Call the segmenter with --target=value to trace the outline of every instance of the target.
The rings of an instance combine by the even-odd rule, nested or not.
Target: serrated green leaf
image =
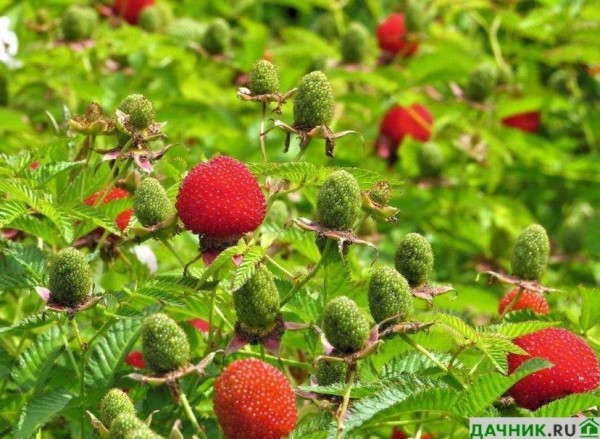
[[[72,399],[72,395],[63,389],[57,389],[47,393],[33,396],[21,412],[20,416],[13,429],[13,439],[28,439],[41,427],[54,418],[68,403]]]
[[[93,388],[95,392],[102,393],[112,385],[117,371],[119,367],[123,362],[126,356],[137,339],[141,330],[142,324],[142,319],[122,319],[110,326],[104,335],[96,341],[89,355],[85,370],[85,382],[86,386]]]
[[[0,228],[8,226],[14,220],[23,216],[29,212],[29,208],[27,204],[21,201],[9,200],[3,202],[0,208]]]
[[[527,321],[515,323],[505,323],[498,325],[492,325],[481,329],[487,333],[497,333],[509,338],[512,339],[534,332],[551,327],[556,326],[558,322],[549,322],[533,320],[531,321]]]
[[[459,345],[465,345],[471,343],[476,344],[480,338],[478,332],[457,316],[446,314],[438,314],[436,317],[436,322],[441,326],[448,330],[448,331]]]
[[[317,179],[322,171],[316,166],[307,162],[300,161],[298,162],[274,163],[273,162],[261,163],[250,163],[248,166],[253,174],[260,176],[268,176],[285,179],[294,182],[306,182]]]
[[[580,323],[582,330],[587,331],[600,323],[600,289],[594,289],[582,288],[581,291],[582,303],[581,310]]]
[[[290,434],[289,439],[318,439],[326,437],[326,432],[334,420],[333,416],[330,413],[322,412],[313,416],[306,416],[301,419],[292,433]]]
[[[532,413],[536,417],[570,417],[594,407],[600,406],[600,391],[595,392],[570,395],[555,401],[548,403]]]
[[[0,327],[0,335],[13,335],[22,333],[29,330],[38,328],[58,322],[64,321],[64,316],[54,313],[49,314],[42,312],[40,313],[31,315],[10,326]]]
[[[427,369],[438,368],[432,360],[420,352],[416,351],[410,351],[401,355],[394,357],[387,363],[383,367],[381,374],[381,379],[392,378],[399,375],[409,373],[415,373],[423,371]],[[432,355],[443,364],[448,363],[452,357],[451,353],[431,352]],[[464,366],[459,361],[455,360],[453,366],[456,370],[461,368]]]
[[[42,285],[47,262],[45,256],[37,246],[33,245],[25,245],[18,243],[9,242],[2,255],[0,255],[0,289],[6,289],[29,288]]]
[[[59,327],[55,326],[48,331],[38,336],[34,342],[21,354],[17,360],[16,366],[12,372],[12,377],[15,384],[25,391],[30,389],[35,386],[39,387],[44,384],[46,379],[58,356],[62,353],[64,345],[61,332]]]
[[[551,366],[551,363],[543,359],[535,358],[522,364],[513,374],[506,376],[495,373],[487,374],[480,377],[471,384],[463,393],[463,397],[461,401],[461,407],[468,416],[475,416],[479,414],[501,396],[517,382],[526,376],[537,371]]]
[[[260,246],[251,246],[243,255],[243,260],[235,272],[231,288],[232,292],[238,289],[256,272],[257,264],[263,260],[266,254],[267,249]]]
[[[240,243],[236,245],[228,248],[221,252],[210,265],[202,274],[198,280],[198,284],[201,285],[205,282],[223,266],[228,263],[230,263],[233,257],[239,254],[243,254],[247,248],[244,243]]]

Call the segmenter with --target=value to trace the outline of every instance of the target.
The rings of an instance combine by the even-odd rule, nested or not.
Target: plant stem
[[[331,244],[331,240],[328,240],[322,254],[321,258],[317,264],[313,268],[299,283],[292,287],[285,297],[281,302],[281,307],[290,301],[293,297],[309,280],[313,278],[325,262],[325,257],[328,251]]]
[[[342,404],[338,410],[336,414],[337,422],[337,430],[336,439],[342,439],[345,427],[344,426],[344,420],[348,407],[350,396],[354,381],[355,372],[353,369],[349,374],[343,398]]]
[[[515,305],[520,299],[524,291],[520,286],[518,292],[515,296],[505,308],[501,314],[500,313],[500,318],[502,318],[508,313],[512,310]]]
[[[293,360],[281,358],[280,359],[270,355],[266,354],[262,357],[260,353],[249,351],[244,351],[240,350],[231,355],[236,355],[249,357],[256,358],[263,358],[265,362],[270,362],[276,364],[280,362],[285,365],[300,368],[307,369],[311,369],[312,365],[305,363]]]
[[[194,427],[197,433],[204,438],[208,438],[204,432],[201,428],[198,422],[188,401],[186,395],[181,386],[180,383],[177,383],[181,403],[188,418]]]
[[[263,102],[262,105],[262,110],[260,126],[259,139],[260,146],[263,158],[263,161],[267,161],[266,149],[265,142],[265,138],[263,134],[265,127],[265,119],[266,115],[267,103]]]
[[[185,267],[185,263],[181,258],[170,242],[165,238],[160,238],[160,240],[163,244],[175,257],[183,268]]]
[[[209,326],[209,331],[207,345],[207,353],[212,343],[214,336],[214,318],[216,301],[217,289],[215,288],[212,292],[210,299],[209,318],[208,322]]]
[[[61,334],[65,348],[72,364],[75,370],[76,375],[78,379],[81,379],[81,374],[78,366],[68,342],[66,335],[64,333],[63,329],[59,324],[59,330]]]
[[[79,330],[78,325],[75,319],[72,319],[71,321],[71,325],[73,328],[74,332],[79,344],[81,350],[83,351],[84,344]]]
[[[282,266],[276,261],[268,255],[265,256],[265,257],[269,263],[270,263],[279,270],[293,280],[296,276],[290,272]]]

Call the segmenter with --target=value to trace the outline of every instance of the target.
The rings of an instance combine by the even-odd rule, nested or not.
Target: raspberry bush
[[[100,0],[79,2],[0,2],[0,232],[0,437],[73,438],[467,438],[469,417],[597,416],[600,405],[600,232],[598,164],[600,99],[599,8],[595,2],[531,1],[273,2],[215,2],[151,0]]]

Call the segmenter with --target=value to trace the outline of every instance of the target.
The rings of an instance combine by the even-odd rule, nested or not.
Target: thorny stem
[[[354,383],[355,370],[352,370],[349,374],[348,379],[345,390],[342,404],[338,410],[336,414],[337,420],[337,430],[336,439],[341,439],[345,428],[344,424],[344,420],[347,411],[350,398],[350,394]]]
[[[266,149],[265,142],[265,137],[263,133],[265,129],[265,119],[266,115],[267,103],[263,101],[262,106],[262,110],[260,126],[259,141],[262,154],[263,158],[263,161],[267,161]]]
[[[290,289],[290,290],[281,302],[281,306],[285,305],[286,303],[290,301],[293,297],[309,280],[313,278],[323,265],[326,258],[325,257],[331,244],[331,240],[328,240],[320,260],[306,276],[300,282]]]
[[[201,428],[198,422],[188,401],[185,393],[181,387],[180,383],[177,383],[181,403],[188,418],[194,427],[197,433],[202,437],[207,439],[207,436]]]
[[[443,371],[455,380],[455,382],[463,388],[467,388],[455,375],[448,367],[439,361],[431,352],[421,345],[417,343],[405,334],[400,334],[400,337],[408,344],[423,354],[429,359],[437,366]]]

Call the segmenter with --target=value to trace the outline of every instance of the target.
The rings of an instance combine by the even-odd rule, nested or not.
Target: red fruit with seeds
[[[193,168],[185,178],[180,188],[176,203],[176,209],[187,230],[191,232],[213,238],[219,238],[224,241],[241,237],[245,233],[253,231],[259,227],[265,218],[266,208],[266,201],[256,178],[244,164],[228,156],[218,156],[205,163],[202,163]]]
[[[410,41],[409,36],[409,32],[406,24],[405,15],[400,13],[393,13],[384,21],[377,26],[377,34],[378,44],[381,49],[394,55],[398,55],[407,57],[411,57],[417,52],[419,45],[417,41]]]
[[[409,437],[402,430],[397,427],[395,427],[392,432],[390,439],[406,439]],[[422,436],[421,434],[421,439],[432,439],[432,436],[428,434],[423,434]]]
[[[518,382],[509,390],[509,394],[513,397],[518,405],[527,409],[534,410],[551,401],[569,395],[591,391],[597,388],[600,383],[600,366],[595,353],[582,338],[563,328],[549,328],[514,339],[514,343],[526,351],[529,355],[508,354],[508,367],[511,374],[523,363],[533,358],[543,358],[554,364],[552,367],[538,371],[524,378]]]
[[[126,364],[131,366],[135,368],[144,369],[145,367],[145,361],[142,353],[140,352],[134,351],[136,352],[132,352],[126,357],[125,362]]]
[[[115,12],[118,16],[123,17],[128,23],[133,24],[137,24],[139,20],[140,16],[142,12],[146,7],[151,6],[155,4],[155,0],[115,0],[113,8]]]
[[[203,333],[208,333],[210,328],[209,323],[209,322],[203,319],[195,318],[197,319],[192,319],[187,322],[191,324],[191,325],[199,331]]]
[[[427,108],[419,104],[413,104],[407,107],[396,105],[389,109],[382,119],[379,138],[377,142],[377,152],[380,157],[395,161],[397,150],[404,137],[408,135],[416,141],[422,142],[426,142],[430,140],[433,121],[433,117]]]
[[[117,187],[113,187],[110,193],[107,194],[102,201],[103,205],[115,200],[127,198],[130,196],[129,192]],[[133,209],[127,209],[119,214],[116,218],[115,222],[120,231],[124,231],[127,227],[131,218],[133,213]],[[105,191],[98,191],[84,200],[84,203],[89,206],[94,206],[99,198],[103,195]]]
[[[541,125],[541,120],[540,113],[536,111],[530,111],[532,112],[527,112],[513,115],[502,119],[502,123],[506,126],[521,130],[522,131],[530,133],[534,133],[538,131]]]
[[[227,367],[215,382],[214,405],[214,411],[227,439],[278,439],[287,436],[294,428],[298,417],[294,393],[286,377],[276,368],[264,362],[254,359],[246,359],[233,362]]]
[[[538,314],[547,314],[549,311],[549,306],[544,296],[540,293],[527,290],[523,290],[517,302],[512,306],[511,311],[526,309],[532,310]],[[505,295],[500,301],[498,310],[499,314],[503,314],[506,308],[513,300],[521,288],[516,287]]]

